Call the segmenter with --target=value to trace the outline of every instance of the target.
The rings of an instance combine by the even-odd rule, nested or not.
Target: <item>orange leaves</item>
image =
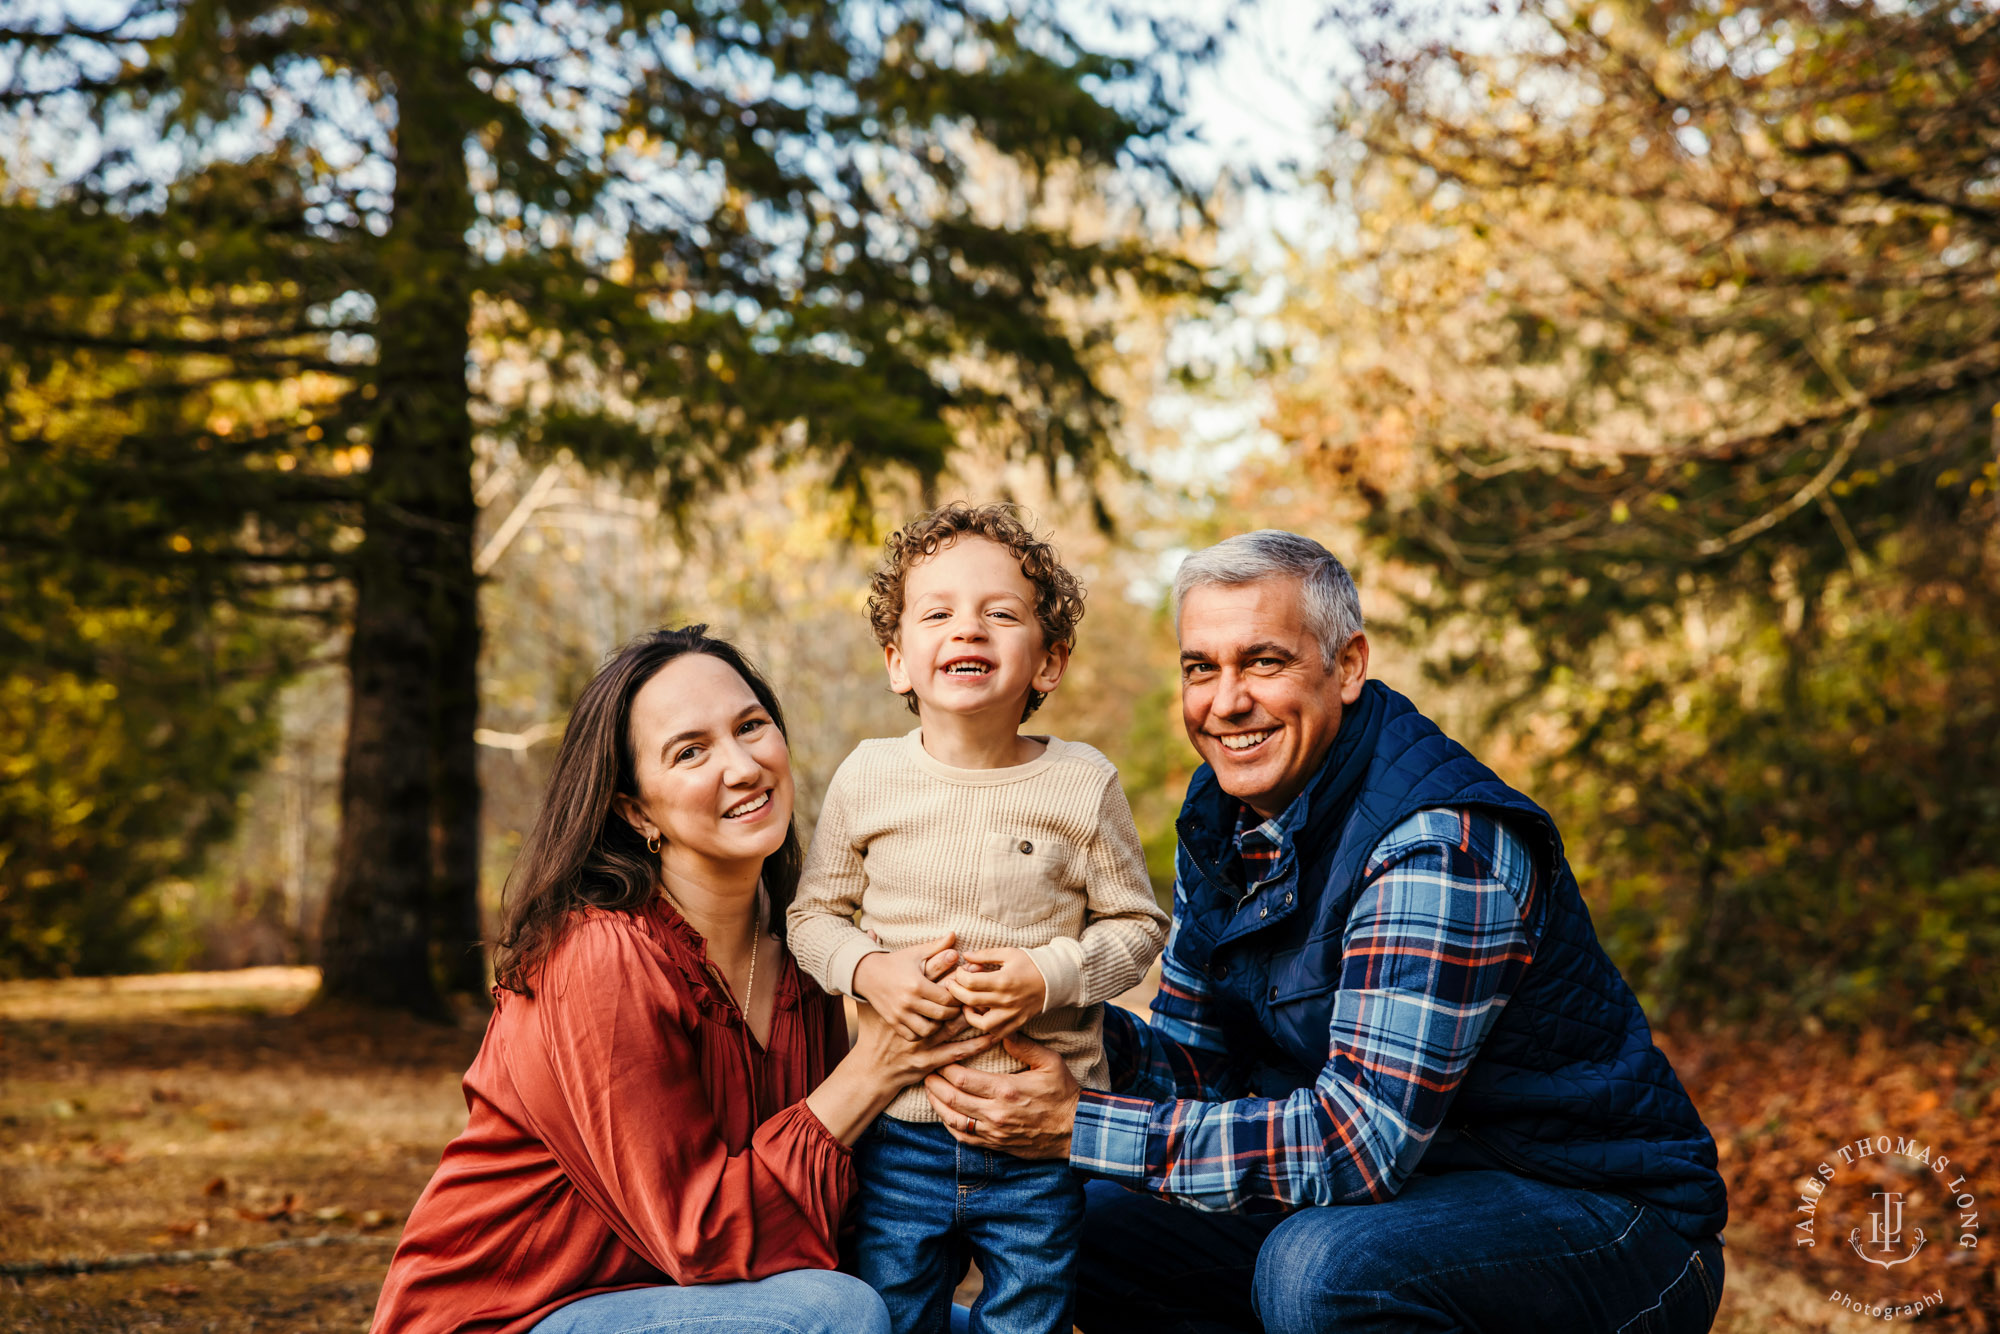
[[[1839,1156],[1860,1137],[1904,1137],[1946,1155],[1975,1194],[2000,1193],[2000,1120],[1991,1113],[2000,1100],[1989,1058],[1972,1042],[1900,1043],[1880,1034],[1836,1035],[1790,1040],[1718,1031],[1659,1035],[1714,1135],[1730,1198],[1729,1244],[1761,1261],[1798,1273],[1821,1286],[1852,1287],[1852,1258],[1843,1244],[1802,1249],[1795,1229],[1804,1184],[1822,1163],[1831,1165],[1846,1195],[1830,1195],[1850,1208],[1839,1227],[1822,1227],[1836,1242],[1859,1217],[1871,1188],[1907,1191],[1912,1209],[1938,1205],[1943,1179],[1931,1180],[1892,1154]],[[1926,1327],[1984,1333],[1995,1327],[1985,1312],[2000,1309],[2000,1259],[1985,1246],[1939,1251],[1950,1260],[1938,1279],[1948,1298],[1944,1309],[1926,1317]]]
[[[282,1200],[275,1208],[256,1209],[239,1206],[233,1211],[243,1221],[280,1223],[289,1222],[305,1222],[309,1216],[304,1210],[298,1207],[298,1198],[294,1192],[288,1192],[283,1195]]]
[[[87,1150],[87,1157],[101,1167],[113,1167],[122,1166],[128,1162],[130,1155],[130,1144],[125,1141],[91,1143]]]

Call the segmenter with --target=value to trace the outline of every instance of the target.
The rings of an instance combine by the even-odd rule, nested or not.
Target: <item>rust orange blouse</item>
[[[849,1152],[801,1101],[846,1052],[846,1032],[840,1006],[801,974],[788,953],[778,982],[767,1050],[758,1047],[726,992],[707,970],[703,940],[663,899],[635,915],[588,909],[549,958],[532,998],[503,990],[463,1087],[470,1115],[409,1217],[375,1312],[375,1334],[517,1334],[573,1299],[637,1286],[753,1279],[793,1269],[835,1267],[838,1226],[856,1181]]]

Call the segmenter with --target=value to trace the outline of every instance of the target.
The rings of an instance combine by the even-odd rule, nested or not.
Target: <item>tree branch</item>
[[[1723,537],[1705,540],[1696,546],[1697,554],[1711,557],[1767,531],[1814,501],[1839,475],[1853,454],[1872,419],[1872,413],[1864,409],[1851,421],[1835,454],[1815,477],[1785,502],[1768,512],[1742,525]]]

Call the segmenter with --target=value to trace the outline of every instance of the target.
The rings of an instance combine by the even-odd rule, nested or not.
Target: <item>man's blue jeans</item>
[[[799,1269],[755,1281],[632,1289],[584,1298],[560,1308],[534,1326],[530,1334],[764,1334],[888,1334],[888,1322],[880,1299],[861,1282],[845,1273]]]
[[[1496,1170],[1414,1176],[1395,1199],[1385,1204],[1308,1208],[1289,1214],[1242,1216],[1198,1212],[1100,1180],[1089,1183],[1078,1273],[1077,1326],[1086,1334],[1380,1334],[1472,1330],[1482,1334],[1704,1334],[1712,1322],[1724,1279],[1721,1244],[1686,1240],[1651,1211],[1620,1196],[1550,1185]]]
[[[971,1310],[971,1334],[1067,1334],[1071,1327],[1075,1259],[1083,1211],[1082,1186],[1065,1161],[1031,1161],[959,1144],[940,1124],[903,1122],[884,1116],[877,1119],[854,1148],[860,1184],[854,1252],[857,1273],[882,1295],[895,1334],[945,1334],[951,1319],[951,1293],[974,1258],[985,1283]]]

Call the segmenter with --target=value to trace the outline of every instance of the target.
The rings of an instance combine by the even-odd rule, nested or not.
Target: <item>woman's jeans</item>
[[[888,1334],[888,1319],[881,1300],[861,1281],[844,1273],[799,1269],[755,1281],[632,1289],[584,1298],[558,1309],[533,1327],[530,1334],[638,1334],[639,1330],[664,1334]]]
[[[1090,1182],[1078,1273],[1077,1326],[1086,1334],[1413,1334],[1418,1331],[1473,1331],[1490,1334],[1701,1334],[1710,1328],[1722,1289],[1723,1266],[1720,1240],[1689,1241],[1646,1208],[1620,1196],[1550,1185],[1496,1170],[1414,1176],[1389,1203],[1305,1208],[1289,1214],[1243,1216],[1197,1212],[1103,1181]]]
[[[1070,1334],[1077,1241],[1083,1214],[1082,1187],[1065,1161],[1031,1161],[959,1144],[941,1124],[904,1122],[882,1115],[854,1147],[860,1186],[854,1254],[857,1272],[882,1295],[894,1334],[943,1334],[951,1325],[951,1293],[974,1258],[984,1283],[969,1315],[972,1334]]]

